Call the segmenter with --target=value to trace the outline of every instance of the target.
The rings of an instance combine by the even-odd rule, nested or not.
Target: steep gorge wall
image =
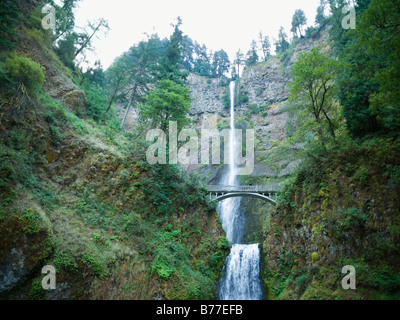
[[[13,90],[1,90],[2,112],[10,116],[0,130],[0,299],[213,299],[217,297],[217,282],[229,249],[215,209],[209,206],[204,192],[195,181],[186,181],[174,167],[161,173],[144,161],[145,150],[122,134],[87,119],[84,115],[85,98],[82,90],[73,82],[71,74],[59,61],[46,34],[22,27],[17,53],[31,58],[44,68],[46,79],[40,98]],[[44,291],[41,284],[44,275],[40,272],[46,264],[56,267],[56,291]],[[164,188],[163,179],[170,184]]]

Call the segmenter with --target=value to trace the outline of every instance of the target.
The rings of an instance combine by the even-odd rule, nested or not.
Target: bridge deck
[[[277,189],[270,186],[238,186],[227,186],[213,185],[209,185],[208,187],[208,191],[214,193],[238,193],[236,192],[245,193],[280,193]]]

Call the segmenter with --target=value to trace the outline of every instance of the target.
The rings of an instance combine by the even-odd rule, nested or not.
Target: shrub
[[[339,221],[339,226],[345,229],[351,228],[352,226],[357,227],[365,227],[365,226],[369,221],[368,215],[364,214],[363,212],[358,209],[353,207],[346,210],[342,210],[338,212],[341,218]]]
[[[363,186],[366,186],[370,177],[370,175],[369,171],[366,167],[362,166],[360,166],[353,176],[353,179],[358,182]]]
[[[296,281],[298,286],[301,290],[305,290],[309,281],[310,280],[312,275],[310,273],[306,273],[302,275],[298,277],[297,277]]]
[[[239,102],[243,104],[247,103],[249,101],[249,97],[245,94],[241,95],[239,97]]]
[[[40,64],[26,57],[13,54],[6,60],[4,67],[8,74],[11,79],[19,84],[23,84],[29,91],[34,91],[40,88],[43,84],[45,79],[44,70],[40,65]]]
[[[98,243],[100,241],[100,237],[99,234],[95,233],[94,232],[92,236],[95,243]]]
[[[320,258],[318,253],[317,252],[313,252],[311,256],[313,262],[315,262],[319,261],[319,257]]]
[[[34,279],[32,282],[31,288],[28,294],[28,298],[31,300],[45,300],[47,296],[47,291],[42,288],[42,284],[40,280],[38,279]]]

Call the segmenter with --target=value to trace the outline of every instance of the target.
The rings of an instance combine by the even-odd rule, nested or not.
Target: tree
[[[109,99],[108,108],[107,106],[106,115],[109,111],[113,103],[116,98],[118,93],[122,86],[125,79],[126,74],[128,71],[126,68],[126,66],[122,60],[123,59],[119,59],[114,63],[113,63],[107,71],[106,76],[108,79],[108,86],[110,90],[111,94]]]
[[[394,131],[400,130],[400,90],[399,86],[400,80],[400,4],[399,0],[372,0],[368,8],[360,20],[359,27],[356,31],[360,33],[360,43],[367,49],[365,52],[371,61],[370,66],[374,71],[372,79],[377,85],[377,90],[369,96],[372,111],[381,126],[387,130]]]
[[[75,54],[77,49],[76,48],[76,39],[78,38],[78,34],[74,32],[73,33],[69,33],[62,39],[58,41],[58,45],[54,50],[64,64],[66,66],[71,69],[74,69],[75,65],[74,64]]]
[[[95,60],[94,66],[92,66],[88,67],[86,71],[84,73],[81,69],[82,76],[80,84],[81,85],[85,82],[86,82],[90,85],[92,84],[96,84],[102,87],[106,86],[105,74],[102,66],[101,61],[97,60],[96,62]]]
[[[194,67],[193,71],[197,73],[202,76],[212,77],[213,73],[213,67],[211,64],[211,57],[208,53],[207,47],[203,44],[203,45],[198,44],[200,43],[195,42],[194,47],[195,58]]]
[[[307,20],[303,10],[299,9],[295,11],[295,12],[292,19],[292,27],[291,32],[296,36],[299,34],[300,37],[302,37],[302,33],[303,25],[304,27],[307,23]]]
[[[240,76],[240,66],[242,66],[243,65],[245,61],[244,59],[244,55],[241,51],[240,49],[236,52],[235,61],[234,59],[234,64],[236,67],[236,72],[235,72],[238,77]]]
[[[142,41],[138,44],[132,47],[114,62],[107,72],[107,79],[111,95],[107,111],[111,108],[113,101],[118,100],[126,105],[125,113],[120,126],[124,127],[125,121],[131,107],[145,102],[146,97],[151,85],[156,82],[156,76],[159,76],[159,53],[160,41],[157,35],[154,35],[146,41]]]
[[[165,132],[168,128],[170,121],[177,121],[178,130],[180,130],[191,121],[188,116],[190,103],[191,103],[189,92],[189,90],[181,85],[170,80],[163,80],[159,82],[158,86],[150,91],[146,100],[145,104],[140,106],[140,113],[142,118],[146,120],[152,120],[152,128],[159,128]]]
[[[264,37],[261,31],[260,31],[259,35],[259,39],[260,45],[263,55],[263,59],[265,62],[270,55],[271,53],[271,43],[269,37],[267,36]]]
[[[12,0],[4,0],[0,2],[0,49],[7,48],[13,48],[14,46],[11,40],[12,37],[16,36],[15,28],[17,24],[21,21],[20,12],[19,6],[17,5],[16,1]]]
[[[334,44],[334,53],[339,57],[340,52],[348,43],[352,41],[351,38],[345,36],[347,32],[342,26],[342,22],[343,18],[342,8],[346,6],[347,4],[346,0],[329,0],[329,7],[332,14],[329,19],[329,23],[331,27],[329,34],[330,34],[330,37]]]
[[[227,72],[228,72],[230,67],[230,63],[228,55],[225,51],[221,49],[222,50],[217,51],[214,53],[212,67],[213,65],[213,75],[218,77],[222,76]]]
[[[91,48],[92,42],[93,37],[101,30],[105,33],[110,30],[108,23],[105,19],[102,18],[94,22],[88,22],[88,26],[85,29],[83,33],[78,34],[77,41],[77,45],[78,47],[75,53],[75,57],[77,57],[83,50]]]
[[[56,10],[57,18],[56,26],[54,34],[54,42],[56,42],[60,39],[65,39],[67,35],[72,34],[75,26],[75,17],[73,11],[77,4],[78,0],[63,0],[61,6],[57,5],[58,1],[51,0],[50,3]]]
[[[258,58],[257,49],[257,45],[255,40],[253,40],[251,44],[250,50],[248,52],[246,56],[246,66],[248,66],[248,67],[253,65],[257,62],[259,57]]]
[[[174,31],[166,45],[166,47],[164,55],[159,62],[158,73],[156,76],[158,80],[168,79],[176,82],[183,85],[185,83],[188,73],[181,71],[181,67],[183,47],[183,32],[179,29],[182,24],[182,20],[179,16],[177,19],[177,24],[173,25]]]
[[[182,62],[183,67],[187,70],[187,71],[192,72],[194,67],[194,56],[193,58],[194,43],[192,39],[186,35],[183,38],[182,60]]]
[[[317,8],[317,14],[316,12],[315,23],[316,25],[321,27],[325,25],[326,21],[325,13],[326,3],[327,5],[327,0],[320,0],[320,4]]]
[[[372,100],[371,98],[378,90],[379,86],[377,81],[374,77],[375,71],[379,69],[384,59],[380,58],[377,50],[371,50],[372,46],[366,42],[362,41],[362,37],[368,37],[369,30],[375,28],[371,25],[366,25],[363,23],[364,15],[370,4],[371,0],[358,0],[356,4],[357,19],[359,22],[355,30],[350,29],[346,30],[342,28],[342,20],[343,18],[342,7],[348,3],[343,0],[329,0],[330,9],[332,14],[329,19],[330,27],[330,37],[332,41],[334,54],[340,61],[342,66],[339,70],[338,77],[339,90],[338,95],[340,102],[343,107],[343,114],[346,120],[347,127],[352,135],[357,136],[362,136],[372,132],[376,132],[381,128],[378,119],[379,115],[373,109],[371,104]]]
[[[329,132],[330,137],[335,139],[335,131],[337,127],[335,116],[337,109],[334,97],[335,96],[336,86],[334,80],[337,66],[337,62],[324,53],[320,52],[319,48],[315,48],[310,51],[300,53],[299,57],[292,70],[293,81],[290,85],[290,101],[297,103],[298,108],[304,112],[306,118],[314,119],[307,123],[309,129],[316,131],[321,143],[325,146],[327,139],[325,132]]]
[[[278,39],[275,43],[276,50],[275,48],[275,50],[277,54],[285,52],[289,47],[289,43],[287,39],[288,39],[287,35],[285,32],[283,27],[281,25],[279,32]]]

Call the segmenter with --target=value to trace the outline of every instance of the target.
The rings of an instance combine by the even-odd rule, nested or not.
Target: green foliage
[[[81,259],[82,263],[83,263],[89,266],[90,270],[97,276],[100,277],[100,278],[105,276],[106,275],[104,272],[102,264],[97,260],[90,254],[85,254]]]
[[[296,37],[298,32],[300,37],[302,37],[302,29],[307,23],[307,19],[305,15],[303,10],[300,9],[296,10],[292,18],[292,27],[291,31]]]
[[[400,185],[400,165],[395,165],[387,164],[386,167],[387,170],[385,174],[389,179],[389,181],[398,185]]]
[[[75,67],[74,61],[75,57],[76,48],[75,44],[77,40],[78,36],[75,32],[68,34],[65,38],[59,41],[58,44],[57,48],[55,48],[55,53],[59,56],[60,60],[64,63],[64,65],[71,69],[74,69]]]
[[[253,115],[257,115],[259,114],[265,117],[268,115],[268,110],[271,104],[261,105],[255,104],[251,104],[248,109],[246,114],[249,118]]]
[[[98,233],[94,233],[92,234],[93,240],[96,244],[97,243],[100,241],[100,235]]]
[[[283,27],[281,27],[279,31],[278,39],[275,43],[275,48],[276,54],[281,54],[285,52],[289,47],[289,44],[287,35],[285,32]]]
[[[187,77],[187,72],[181,71],[182,48],[183,40],[183,33],[180,29],[182,22],[179,16],[178,21],[174,27],[174,31],[167,43],[165,49],[165,55],[161,58],[157,67],[157,80],[169,80],[176,83],[180,85],[184,85]]]
[[[43,84],[45,79],[44,70],[39,63],[35,62],[28,58],[23,56],[12,54],[6,61],[3,68],[7,71],[9,78],[16,82],[25,86],[29,90],[33,91],[37,91]]]
[[[249,98],[247,94],[245,93],[241,93],[238,100],[239,103],[244,104],[248,102],[249,100]]]
[[[306,29],[305,38],[309,38],[313,39],[317,37],[319,35],[320,29],[315,27],[310,27]]]
[[[176,83],[170,80],[162,80],[158,85],[158,87],[150,91],[145,104],[140,107],[141,111],[141,115],[144,119],[153,121],[153,127],[159,127],[165,132],[168,127],[170,121],[176,121],[178,126],[178,131],[191,122],[189,117],[188,117],[190,101],[190,96],[187,89]]]
[[[400,81],[400,37],[399,33],[400,29],[400,17],[398,13],[400,9],[400,3],[396,0],[372,0],[370,5],[361,19],[359,31],[361,33],[360,42],[366,46],[368,55],[373,58],[375,69],[373,79],[378,85],[380,89],[370,95],[372,113],[377,115],[377,119],[386,130],[390,131],[394,130],[399,131],[400,127],[400,91],[399,86],[395,84]]]
[[[321,52],[317,47],[306,53],[300,53],[299,57],[292,70],[293,81],[290,85],[290,101],[299,103],[297,108],[304,111],[301,115],[303,119],[303,130],[307,131],[311,130],[315,132],[324,146],[327,142],[326,132],[328,132],[331,138],[335,139],[336,135],[335,132],[338,126],[337,122],[338,114],[338,107],[334,100],[336,88],[334,81],[335,73],[337,66],[337,62]]]
[[[308,273],[304,273],[304,274],[296,278],[296,282],[300,290],[304,291],[307,287],[308,283],[312,276],[312,274]]]
[[[17,35],[15,29],[16,25],[21,21],[20,10],[18,3],[14,0],[4,0],[0,2],[0,49],[11,49],[14,47],[13,38]]]
[[[69,35],[73,31],[75,24],[75,18],[73,10],[76,8],[77,2],[80,0],[62,0],[61,6],[59,1],[50,0],[49,3],[55,8],[57,15],[57,19],[56,28],[54,34],[54,40],[57,40],[61,38],[64,38]]]
[[[28,294],[28,298],[31,300],[45,300],[47,297],[47,291],[43,289],[42,285],[41,280],[37,279],[32,280],[32,284]]]
[[[253,40],[251,44],[251,47],[246,56],[246,66],[248,67],[252,66],[257,63],[259,58],[257,52],[257,45],[255,40]]]
[[[267,61],[271,54],[271,42],[269,36],[263,36],[262,32],[260,30],[259,37],[259,41],[261,49],[261,50],[263,53],[263,61]]]
[[[219,77],[223,76],[226,72],[228,72],[230,67],[230,63],[228,55],[225,51],[221,49],[221,50],[215,52],[213,56],[213,63],[212,61],[213,70],[212,72],[214,76]]]
[[[363,186],[366,186],[368,182],[368,180],[370,176],[369,170],[365,167],[364,166],[360,166],[354,174],[353,177],[354,180],[358,182]]]
[[[339,221],[339,226],[344,229],[347,229],[353,227],[361,227],[361,228],[365,227],[369,220],[368,216],[358,209],[353,207],[346,210],[343,210],[339,211],[340,220]]]
[[[399,77],[399,71],[400,51],[391,48],[398,48],[400,43],[399,28],[399,16],[395,13],[399,6],[398,1],[369,0],[357,1],[356,9],[357,15],[357,28],[353,30],[344,30],[341,26],[342,15],[341,10],[344,0],[331,1],[331,10],[333,14],[330,19],[331,29],[330,33],[333,40],[335,52],[343,64],[338,77],[340,89],[339,95],[347,125],[351,133],[356,136],[364,136],[370,133],[399,131],[400,126],[400,112],[399,102],[400,92],[397,84]]]
[[[317,8],[317,13],[315,19],[315,24],[320,27],[322,27],[326,25],[327,21],[327,16],[326,18],[324,14],[326,3],[325,1],[321,1],[320,5]]]
[[[93,119],[98,122],[104,118],[107,107],[107,101],[103,98],[109,96],[109,91],[105,88],[98,84],[84,84],[83,87],[88,104],[87,105],[86,114]]]
[[[151,274],[153,275],[156,271],[158,275],[158,276],[163,279],[165,280],[169,280],[172,275],[176,270],[170,265],[170,260],[168,257],[168,253],[165,253],[163,249],[158,249],[156,252],[155,257],[153,261],[151,269]]]
[[[317,252],[313,252],[311,256],[311,258],[314,263],[318,261],[319,261],[320,258],[318,253]]]
[[[57,272],[59,272],[63,269],[76,273],[78,272],[78,264],[75,257],[74,257],[71,249],[67,250],[69,251],[64,252],[60,252],[55,255],[53,262],[56,268]]]
[[[25,213],[21,218],[20,216],[19,220],[25,223],[25,226],[21,228],[28,234],[31,235],[37,234],[41,229],[40,225],[41,219],[38,213],[36,212],[29,211],[25,211]]]

